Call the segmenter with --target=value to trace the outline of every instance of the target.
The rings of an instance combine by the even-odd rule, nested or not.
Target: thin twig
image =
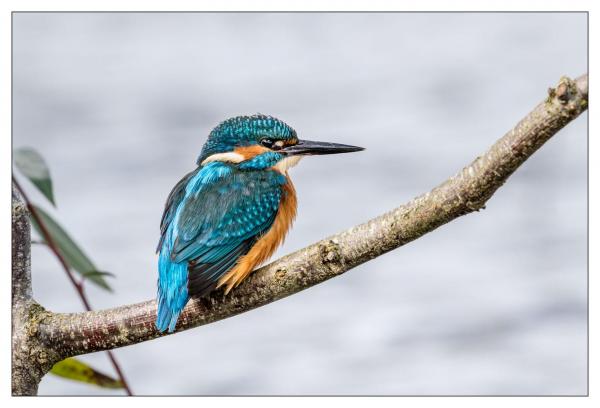
[[[23,188],[20,185],[13,175],[12,181],[22,196],[29,212],[39,226],[46,244],[58,259],[73,286],[76,290],[84,306],[87,311],[93,311],[84,290],[83,280],[79,281],[78,282],[63,256],[60,252],[47,228],[35,208],[31,203]],[[121,368],[114,355],[110,350],[106,350],[108,356],[128,396],[132,396],[133,394],[125,378]]]

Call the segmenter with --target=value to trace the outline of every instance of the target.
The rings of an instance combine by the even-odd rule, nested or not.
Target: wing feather
[[[193,171],[185,175],[175,186],[172,190],[167,199],[161,220],[160,227],[161,234],[156,252],[160,251],[162,246],[169,226],[172,221],[179,204],[184,199],[186,186],[191,178],[197,174],[200,169],[199,167]]]
[[[275,171],[259,172],[247,172],[230,169],[225,177],[211,178],[201,171],[196,173],[192,172],[181,181],[171,194],[174,198],[168,200],[163,218],[167,223],[174,223],[172,246],[169,250],[172,263],[188,262],[188,287],[190,295],[197,294],[201,295],[213,289],[221,276],[233,267],[239,258],[247,253],[259,237],[270,229],[276,216],[282,193],[282,186],[285,182],[285,177]],[[202,178],[206,182],[198,182]]]

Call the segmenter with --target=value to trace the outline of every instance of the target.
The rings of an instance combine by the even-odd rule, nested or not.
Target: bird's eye
[[[265,139],[261,139],[260,143],[265,147],[270,148],[272,148],[274,144],[274,142],[273,140],[268,138],[263,138]]]
[[[266,147],[272,150],[276,151],[282,149],[284,146],[284,142],[280,140],[276,141],[271,140],[273,139],[265,138],[260,141],[261,144]]]

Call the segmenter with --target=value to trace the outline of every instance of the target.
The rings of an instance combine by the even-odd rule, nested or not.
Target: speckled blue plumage
[[[237,260],[247,252],[261,235],[269,230],[275,218],[283,193],[282,187],[287,180],[280,172],[270,169],[284,156],[275,152],[267,152],[241,163],[209,162],[186,175],[173,189],[167,201],[161,224],[161,236],[158,247],[159,259],[157,330],[173,332],[179,316],[191,295],[203,295],[214,289],[219,278],[234,266]],[[270,117],[256,116],[236,118],[223,122],[210,135],[203,149],[198,163],[213,154],[231,151],[237,146],[256,144],[260,136],[271,135],[278,138],[295,137],[295,132],[282,122]]]
[[[208,157],[213,154],[233,151],[235,147],[252,145],[257,143],[260,138],[269,137],[280,140],[283,139],[292,139],[297,137],[295,130],[282,121],[273,117],[258,114],[251,116],[241,116],[229,119],[221,123],[212,130],[197,160],[198,165]]]

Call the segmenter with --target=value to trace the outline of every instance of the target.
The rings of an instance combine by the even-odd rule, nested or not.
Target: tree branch
[[[30,223],[27,209],[22,197],[13,184],[12,193],[12,300],[13,308],[16,303],[29,301],[32,297],[31,280],[31,271],[30,256],[31,242]]]
[[[37,336],[33,335],[37,322],[33,317],[40,308],[32,298],[31,280],[30,239],[30,225],[29,214],[21,196],[13,184],[12,197],[12,330],[11,342],[12,356],[11,360],[12,370],[11,386],[13,395],[36,395],[39,382],[43,376],[57,360],[57,353],[41,344]]]
[[[32,204],[27,195],[13,175],[12,179],[13,185],[13,190],[17,190],[21,195],[21,204],[24,203],[30,215],[40,228],[44,241],[56,257],[64,270],[77,293],[84,306],[85,310],[90,311],[92,310],[90,303],[85,293],[83,280],[77,281],[67,262],[59,250],[45,224]],[[113,353],[108,349],[107,355],[124,388],[127,395],[132,396],[133,394],[131,388],[126,380],[122,370]],[[30,237],[29,227],[29,223],[27,233]],[[27,250],[30,250],[30,244]],[[15,275],[13,273],[13,280]],[[13,287],[15,286],[13,282]]]
[[[550,138],[587,108],[588,91],[587,74],[574,81],[563,77],[556,88],[550,89],[548,97],[485,153],[455,175],[431,191],[381,216],[320,241],[261,268],[227,296],[218,291],[203,299],[191,299],[177,325],[178,332],[236,315],[285,297],[339,275],[350,269],[414,240],[446,223],[466,214],[482,209],[487,201],[515,170]],[[149,340],[163,335],[154,328],[156,305],[154,301],[140,303],[107,310],[72,314],[44,313],[40,318],[38,336],[42,342],[66,355],[75,355],[126,346]]]

